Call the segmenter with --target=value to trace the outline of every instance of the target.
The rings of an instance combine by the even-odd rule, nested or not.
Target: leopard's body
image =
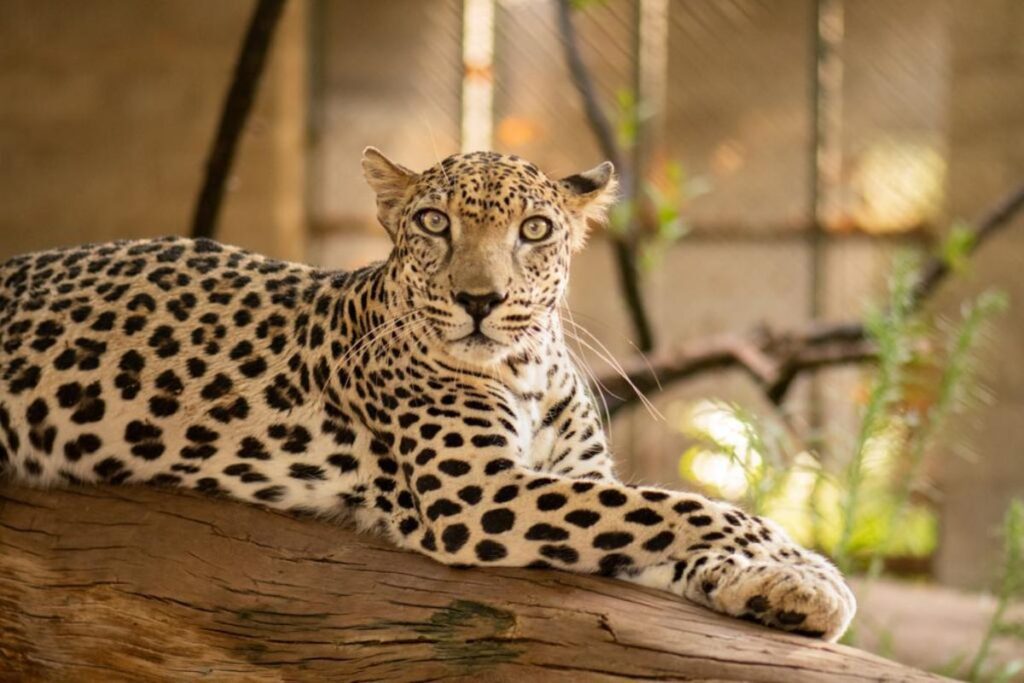
[[[570,255],[582,244],[586,221],[599,215],[614,193],[608,165],[556,182],[520,159],[485,153],[454,156],[418,175],[369,150],[363,164],[395,248],[386,262],[348,274],[271,260],[211,241],[170,238],[77,247],[16,257],[0,267],[0,466],[29,484],[100,482],[175,485],[286,509],[349,514],[363,527],[379,530],[399,545],[453,565],[551,566],[568,571],[599,572],[669,590],[717,610],[777,627],[835,639],[853,615],[854,600],[838,572],[822,558],[798,547],[774,524],[698,495],[621,484],[616,478],[600,420],[564,342],[559,304],[564,296]]]

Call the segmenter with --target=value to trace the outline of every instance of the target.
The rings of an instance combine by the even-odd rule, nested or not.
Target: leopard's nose
[[[474,322],[478,324],[485,318],[499,305],[507,298],[507,294],[504,294],[494,291],[482,294],[472,294],[462,290],[454,295],[454,300],[458,304],[473,318]]]

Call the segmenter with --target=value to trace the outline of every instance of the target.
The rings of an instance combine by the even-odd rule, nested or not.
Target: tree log
[[[0,485],[0,680],[78,681],[263,680],[505,680],[509,681],[658,680],[831,681],[938,680],[931,676],[857,650],[780,633],[717,615],[666,594],[610,579],[538,570],[449,568],[338,525],[215,499],[144,488],[79,488],[43,491]]]

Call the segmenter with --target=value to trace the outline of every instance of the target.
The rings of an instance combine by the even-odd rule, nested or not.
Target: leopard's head
[[[550,179],[534,165],[516,157],[487,152],[454,155],[418,174],[393,162],[371,147],[363,156],[364,175],[377,196],[378,218],[395,243],[392,258],[400,301],[396,314],[420,320],[418,335],[460,362],[481,365],[493,364],[512,354],[528,350],[558,322],[558,307],[567,289],[571,255],[583,247],[590,222],[602,220],[615,195],[616,184],[610,162],[560,180]]]

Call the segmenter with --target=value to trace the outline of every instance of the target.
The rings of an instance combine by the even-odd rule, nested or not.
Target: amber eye
[[[440,211],[435,209],[423,209],[414,214],[414,220],[417,225],[426,232],[433,235],[443,235],[449,229],[450,221],[447,215]]]
[[[551,221],[546,218],[540,216],[536,216],[527,219],[521,224],[520,233],[523,240],[533,242],[541,241],[546,238],[551,234],[553,227]]]

